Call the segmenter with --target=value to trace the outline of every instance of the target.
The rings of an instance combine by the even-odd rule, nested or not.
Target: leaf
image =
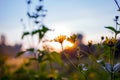
[[[44,61],[42,61],[44,56],[43,54],[42,56],[38,56],[38,59],[37,59],[39,63]]]
[[[23,40],[24,36],[31,34],[28,32],[24,32],[21,38],[22,38]]]
[[[114,72],[118,72],[120,69],[120,63],[119,63],[115,64],[115,66],[113,68]]]
[[[33,15],[31,15],[31,18],[34,18],[36,19],[40,16],[36,13],[33,13]]]
[[[22,52],[18,52],[16,56],[17,57],[18,57],[25,53],[25,51],[20,51]]]
[[[110,26],[106,27],[104,28],[106,28],[114,32],[115,32],[116,35],[120,33],[120,31],[117,31],[114,27]]]
[[[117,35],[118,33],[119,35],[120,31],[117,31]]]
[[[54,52],[49,53],[50,57],[50,59],[54,62],[56,62],[62,65],[63,64],[60,54],[58,54],[58,53],[54,51]]]
[[[111,72],[112,72],[112,65],[108,63],[106,63],[105,66],[106,71]]]
[[[34,30],[33,32],[32,30],[32,35],[34,35],[38,33],[38,30]]]
[[[63,65],[63,62],[61,57],[60,54],[54,51],[54,52],[49,53],[47,52],[48,53],[44,55],[43,60],[44,61],[56,62],[57,63],[61,65]]]
[[[28,12],[27,11],[27,16],[30,18],[32,18],[36,19],[40,16],[36,13],[33,13],[32,15]]]
[[[38,57],[37,61],[38,59],[38,62],[41,62],[46,54],[46,51],[39,51],[38,49],[39,54]]]
[[[103,59],[99,59],[98,61],[97,59],[97,63],[98,63],[103,67],[105,67],[105,63]]]
[[[39,70],[41,71],[38,72],[44,72],[45,71],[48,64],[46,61],[42,61],[39,66],[40,66]]]
[[[39,29],[37,30],[32,32],[32,34],[40,33],[39,34],[39,39],[42,39],[43,38],[45,34],[49,29],[43,25],[42,28],[43,29]]]
[[[44,36],[44,34],[40,29],[39,34],[39,39],[42,39]]]
[[[43,10],[43,6],[41,5],[37,7],[36,10],[38,12],[42,10]]]
[[[27,51],[29,51],[34,52],[34,48],[31,48],[27,49]]]
[[[116,33],[117,33],[117,31],[114,27],[110,26],[106,27],[104,28],[106,28]]]
[[[43,25],[42,30],[42,32],[46,33],[49,29]]]
[[[27,11],[27,15],[30,19],[31,18],[31,14],[28,12]]]
[[[35,20],[34,23],[37,23],[35,24],[41,23],[39,21]]]

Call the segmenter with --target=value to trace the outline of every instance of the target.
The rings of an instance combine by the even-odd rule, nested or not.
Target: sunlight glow
[[[56,42],[49,42],[48,44],[47,42],[47,47],[51,50],[49,51],[54,51],[58,52],[62,51],[62,49],[60,43]]]
[[[61,44],[57,42],[50,42],[49,44],[48,42],[49,48],[51,48],[52,51],[61,52],[62,50]],[[74,44],[66,40],[63,42],[63,49],[66,49],[73,48]]]
[[[74,44],[70,42],[65,40],[63,43],[64,50],[65,49],[66,49],[70,48],[74,46]]]

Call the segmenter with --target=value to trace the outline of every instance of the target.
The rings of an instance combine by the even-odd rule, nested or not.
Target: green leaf
[[[116,72],[120,71],[120,63],[118,63],[114,65],[113,70],[115,72]]]
[[[117,31],[117,35],[118,33],[119,35],[120,31]]]
[[[43,25],[42,28],[42,32],[46,33],[49,29]]]
[[[62,65],[63,64],[62,59],[60,54],[54,51],[54,52],[49,53],[50,57],[50,59],[54,62],[56,62]]]
[[[31,34],[28,32],[24,32],[21,38],[22,38],[23,40],[24,36]]]
[[[34,52],[34,48],[31,48],[27,49],[27,51],[29,51]]]
[[[105,63],[103,59],[99,59],[98,61],[97,59],[97,63],[98,63],[103,67],[105,67]]]
[[[32,36],[33,35],[37,33],[39,33],[39,39],[42,39],[43,38],[45,34],[49,29],[43,25],[42,28],[43,29],[39,29],[32,32]]]
[[[34,30],[33,32],[32,30],[32,35],[34,35],[38,33],[38,30]]]
[[[42,62],[43,56],[38,56],[38,59],[37,59],[39,63]]]
[[[46,54],[46,51],[38,51],[39,53],[38,58],[38,62],[42,62],[43,59]]]
[[[18,52],[16,56],[17,57],[18,57],[25,53],[25,51],[20,51],[22,52]]]
[[[44,37],[44,33],[41,31],[39,31],[39,39],[42,39]]]
[[[46,68],[48,64],[46,61],[42,61],[39,66],[40,66],[39,71],[40,72],[42,73],[45,72]]]
[[[104,28],[106,28],[116,33],[117,33],[117,31],[114,27],[110,26],[106,27]]]

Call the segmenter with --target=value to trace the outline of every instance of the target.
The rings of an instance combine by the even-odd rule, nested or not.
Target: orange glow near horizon
[[[74,43],[72,43],[69,41],[65,40],[63,43],[64,50],[65,49],[66,49],[70,48],[74,46]]]
[[[51,42],[50,45],[50,47],[52,47],[54,51],[61,52],[62,50],[61,44],[57,42]],[[68,49],[73,47],[74,45],[74,43],[72,43],[66,40],[64,40],[63,45],[63,49]]]

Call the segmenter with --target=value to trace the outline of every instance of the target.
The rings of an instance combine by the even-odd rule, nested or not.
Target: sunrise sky
[[[108,35],[109,31],[104,28],[104,26],[108,26],[109,25],[113,26],[115,25],[113,21],[114,20],[114,16],[118,15],[119,17],[120,13],[120,12],[117,11],[118,8],[115,3],[114,0],[44,0],[45,6],[45,7],[48,11],[47,15],[44,21],[45,24],[50,28],[55,29],[55,31],[48,34],[49,35],[56,36],[62,34],[68,35],[74,33],[83,33],[85,36],[86,40],[85,42],[89,40],[99,40],[102,35]],[[26,15],[27,7],[26,0],[0,0],[0,34],[5,34],[9,40],[9,41],[13,43],[17,42],[21,42],[21,34],[23,30],[23,27],[20,21],[21,18],[23,18],[26,23],[28,20]],[[118,0],[119,5],[120,3],[120,1]]]

